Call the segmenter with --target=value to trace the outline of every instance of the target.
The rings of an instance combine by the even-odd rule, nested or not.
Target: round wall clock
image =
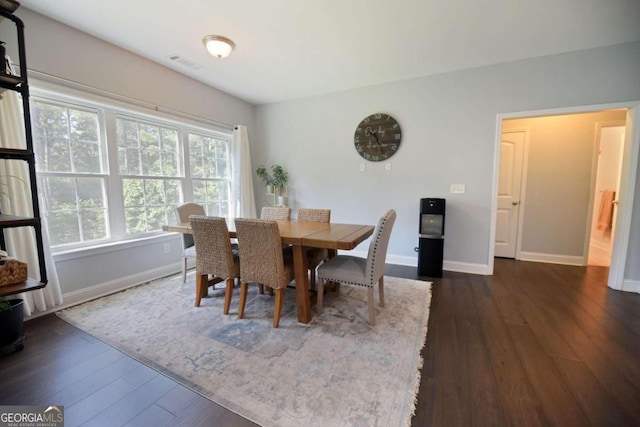
[[[398,149],[401,142],[401,130],[397,121],[391,115],[380,113],[376,113],[366,117],[361,121],[356,129],[354,137],[354,144],[357,151],[361,156],[367,160],[374,161],[382,161],[387,159],[393,155]]]

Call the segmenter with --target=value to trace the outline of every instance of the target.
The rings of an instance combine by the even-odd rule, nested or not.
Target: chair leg
[[[207,295],[208,279],[208,274],[196,274],[196,292],[195,307],[199,307],[202,297]]]
[[[269,287],[267,287],[269,295],[269,296],[273,296],[274,295],[274,291],[273,288]]]
[[[259,286],[259,294],[264,294],[264,285],[262,284],[257,285]]]
[[[385,303],[384,296],[384,281],[382,276],[379,281],[379,298],[380,300],[379,305],[382,307],[384,307]]]
[[[234,284],[234,278],[227,278],[226,283],[224,306],[223,314],[228,316],[232,296]]]
[[[240,289],[240,297],[238,313],[238,319],[242,319],[243,317],[246,300],[247,294],[248,284],[245,282],[241,282]]]
[[[316,300],[317,310],[317,314],[320,315],[323,313],[323,307],[324,285],[324,281],[325,280],[321,279],[318,281],[317,302]]]
[[[369,321],[371,325],[375,325],[375,314],[374,295],[374,291],[373,287],[369,287],[371,288],[368,288],[368,301],[369,317]]]
[[[279,288],[281,289],[276,289],[275,294],[275,302],[274,317],[273,326],[274,328],[278,328],[283,304],[284,294],[284,288]]]
[[[187,262],[187,257],[183,257],[182,270],[182,279],[183,283],[186,283]]]

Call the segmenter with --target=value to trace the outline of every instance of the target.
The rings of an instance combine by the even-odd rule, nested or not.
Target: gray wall
[[[290,172],[294,207],[330,207],[335,221],[373,223],[384,208],[393,207],[399,212],[389,248],[389,261],[415,263],[416,255],[418,200],[422,197],[443,197],[447,199],[445,250],[445,268],[477,272],[489,264],[492,188],[497,114],[544,109],[640,100],[640,43],[636,42],[461,71],[258,107],[252,158],[256,164],[282,163]],[[399,151],[390,160],[393,170],[385,172],[383,164],[364,162],[353,148],[353,133],[361,118],[375,112],[390,113],[402,125],[403,139]],[[450,184],[466,184],[466,194],[449,194]],[[629,257],[640,255],[640,248],[636,242]],[[367,172],[359,172],[360,163],[367,163]],[[640,221],[635,211],[635,225]],[[258,204],[265,202],[258,196]]]
[[[503,131],[514,129],[527,129],[529,142],[526,187],[524,195],[524,211],[521,250],[525,252],[582,257],[584,252],[585,237],[593,216],[589,214],[589,204],[591,196],[591,181],[593,170],[593,159],[596,136],[596,123],[626,120],[626,110],[521,119],[504,120]]]
[[[255,107],[226,93],[195,81],[172,70],[26,9],[21,7],[15,14],[24,21],[27,52],[27,63],[30,70],[34,70],[117,94],[231,125],[236,124],[248,125],[250,136],[254,125]],[[168,270],[179,271],[181,248],[178,235],[164,235],[150,241],[130,243],[120,243],[86,253],[73,253],[54,256],[63,293],[77,291],[90,286],[108,283],[116,284],[120,281],[140,281],[150,276],[165,274]],[[6,41],[13,60],[17,62],[15,38],[12,26],[3,24],[0,28],[0,40]],[[169,244],[169,252],[165,253],[164,244]]]

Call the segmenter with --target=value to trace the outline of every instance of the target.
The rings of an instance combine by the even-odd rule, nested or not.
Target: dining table
[[[292,245],[294,267],[297,314],[298,321],[302,323],[309,323],[312,317],[311,308],[311,299],[307,269],[306,248],[310,247],[327,249],[330,257],[336,256],[338,250],[352,250],[373,234],[374,227],[370,225],[331,223],[305,222],[292,220],[277,220],[280,236],[283,244]],[[170,225],[163,225],[162,230],[168,232],[193,233],[188,222]],[[232,220],[228,220],[229,232],[229,238],[236,238],[235,225]]]

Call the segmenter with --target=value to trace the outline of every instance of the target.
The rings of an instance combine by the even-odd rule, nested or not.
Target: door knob
[[[513,201],[512,204],[513,206],[517,206],[519,203],[519,201]]]

